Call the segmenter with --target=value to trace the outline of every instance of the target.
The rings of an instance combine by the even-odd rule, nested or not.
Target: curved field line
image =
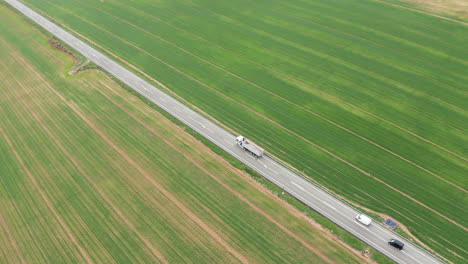
[[[333,157],[343,162],[349,166],[357,170],[363,174],[375,179],[378,179],[373,176],[368,172],[360,168],[344,159],[314,143],[292,131],[272,120],[248,107],[221,93],[215,89],[192,77],[182,72],[178,69],[173,67],[162,61],[161,62],[172,68],[178,72],[200,84],[217,93],[229,100],[249,110],[250,111],[292,134],[308,143],[324,152]],[[429,210],[444,218],[450,222],[464,229],[467,229],[460,224],[426,205],[412,197],[400,191],[398,191],[406,196],[412,200],[417,201],[417,203]],[[153,55],[130,43],[129,45],[133,46],[148,55],[158,60],[160,59]],[[117,36],[115,36],[125,42],[129,42]],[[391,186],[379,179],[378,181],[384,183],[388,186]],[[392,187],[394,190],[399,190],[393,187]],[[88,23],[94,24],[93,23],[88,21]]]
[[[329,263],[334,263],[326,256],[288,229],[275,220],[273,217],[266,213],[242,195],[240,193],[233,189],[209,171],[194,159],[181,150],[175,145],[171,142],[165,139],[165,137],[160,134],[155,130],[124,107],[120,104],[111,98],[107,95],[98,90],[105,97],[129,115],[135,120],[142,125],[149,131],[162,140],[169,146],[184,157],[201,170],[222,186],[233,194],[256,211],[273,223],[282,230],[320,257]],[[106,85],[104,85],[110,90]],[[114,91],[111,92],[115,93]]]
[[[81,246],[78,242],[76,238],[60,216],[55,209],[51,201],[47,197],[32,174],[27,167],[19,154],[14,147],[8,136],[4,132],[0,126],[0,134],[4,137],[12,152],[20,164],[23,170],[26,174],[31,182],[34,186],[44,201],[46,205],[53,214],[69,238],[72,243],[76,246],[81,255],[84,259],[86,263],[93,263],[93,262],[86,252]]]
[[[369,70],[360,66],[354,64],[350,62],[345,61],[339,58],[334,56],[303,45],[299,43],[293,41],[271,33],[269,33],[251,26],[235,20],[231,18],[211,10],[205,7],[200,6],[190,1],[193,5],[206,10],[217,15],[233,21],[236,23],[241,24],[246,27],[251,28],[256,31],[261,32],[264,34],[269,35],[287,42],[293,43],[291,44],[301,47],[305,49],[312,50],[316,52],[321,54],[326,57],[330,57],[340,61],[346,64],[349,64],[381,77],[387,79],[391,81],[399,84],[412,90],[434,99],[440,102],[449,106],[457,109],[464,112],[468,112],[468,111],[450,103],[439,98],[422,91],[406,85],[377,73]]]
[[[374,1],[389,5],[409,10],[427,15],[439,18],[446,20],[453,21],[451,22],[459,23],[464,25],[468,25],[468,23],[458,20],[446,17],[439,15],[434,14],[420,10],[403,6],[391,3],[386,2],[381,0],[372,0]]]
[[[399,158],[404,161],[409,163],[442,180],[465,192],[466,194],[467,190],[449,181],[429,170],[405,158],[362,136],[318,114],[295,103],[272,92],[267,89],[241,77],[190,52],[174,44],[135,25],[125,20],[100,9],[95,8],[138,29],[179,49],[192,56],[216,68],[258,88],[274,96],[316,116],[353,135],[358,137]],[[93,25],[136,48],[147,54],[151,54],[143,49],[138,47],[130,42],[125,40],[109,31],[97,25],[92,22],[77,15],[74,15]],[[432,142],[431,143],[435,146],[441,148],[441,149],[466,161],[467,159]],[[149,55],[152,57],[172,68],[176,69],[175,67],[165,62],[153,55]],[[177,69],[178,71],[194,80],[195,78]],[[203,83],[204,86],[208,87],[209,86]],[[64,10],[68,10],[64,8]]]
[[[193,33],[171,24],[151,14],[149,14],[139,9],[116,0],[107,0],[112,1],[134,10],[140,13],[152,18],[192,36],[205,42],[213,46],[221,49],[236,56],[248,61],[251,63],[261,67],[296,82],[301,84],[307,87],[318,90],[318,89],[289,75],[285,74],[267,66],[254,61],[237,53],[227,49],[226,48],[211,42]],[[387,96],[371,89],[365,87],[357,83],[346,78],[324,70],[319,68],[314,68],[319,71],[323,72],[328,75],[344,80],[370,92],[377,95],[382,97],[392,102],[410,110],[425,117],[430,119],[443,125],[451,128],[461,133],[466,134],[463,130],[445,122],[435,118],[428,114],[419,111],[413,108]],[[309,66],[309,65],[292,57],[288,57],[286,54],[276,53],[282,56],[295,61],[301,64]],[[266,50],[270,50],[266,47],[261,47]],[[313,69],[313,65],[310,65],[311,66]]]

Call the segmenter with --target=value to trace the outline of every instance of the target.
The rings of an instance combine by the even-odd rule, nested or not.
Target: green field
[[[23,21],[19,16],[0,4],[0,263],[248,263],[361,263],[365,260],[331,234],[282,201],[246,174],[234,168],[182,129],[126,91],[100,72],[90,71],[72,77],[67,74],[72,62],[70,57],[52,48],[43,34]]]
[[[184,0],[134,1],[111,0],[64,0],[58,1],[36,0],[25,3],[85,36],[105,50],[118,56],[164,84],[175,93],[229,127],[234,131],[256,141],[270,153],[280,158],[335,192],[370,209],[390,216],[403,224],[423,242],[450,260],[459,263],[466,262],[468,255],[468,203],[467,128],[468,50],[466,46],[468,29],[466,25],[368,0],[295,0],[291,1],[269,0],[252,1]]]

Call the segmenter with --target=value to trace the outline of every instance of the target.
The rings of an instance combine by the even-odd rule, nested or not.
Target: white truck
[[[249,141],[245,138],[243,136],[239,136],[236,138],[237,144],[240,148],[241,148],[245,150],[257,158],[261,157],[264,153],[264,149]]]

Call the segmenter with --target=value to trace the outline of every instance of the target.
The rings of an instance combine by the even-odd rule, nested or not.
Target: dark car
[[[388,243],[390,245],[400,250],[402,250],[404,246],[404,245],[405,244],[400,241],[395,239],[391,239]]]

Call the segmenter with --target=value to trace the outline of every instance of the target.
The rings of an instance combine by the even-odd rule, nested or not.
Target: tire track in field
[[[44,201],[46,205],[53,214],[58,222],[69,238],[70,240],[76,247],[86,263],[94,263],[85,251],[78,242],[76,238],[60,216],[55,209],[51,201],[47,197],[32,174],[27,167],[19,154],[14,147],[8,136],[4,132],[0,126],[0,133],[6,141],[11,151],[14,155],[20,164],[23,170],[40,195]]]
[[[210,12],[241,25],[248,27],[256,31],[261,32],[264,34],[269,35],[281,40],[292,43],[294,45],[301,47],[305,49],[312,50],[316,52],[321,54],[326,57],[330,57],[336,60],[338,60],[346,64],[349,64],[362,69],[368,72],[397,83],[419,93],[432,98],[442,103],[452,107],[460,110],[461,111],[466,112],[468,111],[450,103],[439,98],[422,91],[406,85],[377,73],[369,70],[360,66],[354,64],[350,62],[345,61],[339,58],[334,56],[317,50],[303,45],[288,39],[266,32],[262,30],[235,20],[231,18],[211,10],[205,7],[196,4],[188,0],[190,2],[194,5],[202,9],[204,9]]]
[[[266,213],[242,195],[229,186],[209,171],[193,158],[180,149],[174,144],[166,139],[154,129],[140,119],[125,108],[120,104],[101,91],[97,90],[105,97],[125,112],[140,124],[144,126],[147,130],[152,132],[156,136],[165,142],[169,146],[209,176],[218,183],[237,197],[252,208],[289,235],[327,262],[330,263],[334,263],[327,257],[313,247],[301,238],[285,227],[278,222],[270,215]],[[112,90],[105,85],[107,89]],[[114,94],[116,92],[112,91]]]
[[[167,207],[167,201],[154,196],[152,191],[146,191],[145,183],[135,178],[136,177],[122,168],[122,164],[115,160],[109,160],[124,176],[128,182],[133,184],[136,187],[135,192],[139,195],[138,199],[150,202],[148,206],[158,211],[158,215],[163,215],[170,222],[183,232],[183,236],[180,236],[181,240],[186,238],[191,241],[199,243],[198,246],[203,247],[207,251],[214,252],[212,246],[205,243],[207,242],[212,243],[212,240],[204,240],[199,237],[206,236],[206,231],[198,225],[194,225],[188,222],[194,222],[190,219],[184,218],[180,218],[180,209],[176,207]],[[188,263],[191,260],[186,257],[184,261]],[[201,233],[198,229],[194,228],[196,226],[204,233]],[[151,219],[145,222],[151,223]],[[220,248],[223,245],[217,244]],[[175,216],[174,217],[174,213],[179,215]],[[164,211],[160,209],[164,207]],[[196,236],[193,232],[197,232]]]
[[[288,129],[282,126],[274,121],[263,115],[251,109],[247,106],[240,103],[230,98],[223,94],[220,94],[225,98],[247,109],[279,127],[280,127],[292,134],[303,140],[307,142],[313,146],[321,150],[331,156],[343,162],[349,166],[357,170],[363,174],[377,180],[377,178],[373,176],[368,172],[363,170],[333,153],[319,146],[303,137]],[[429,210],[444,218],[450,222],[464,229],[466,229],[465,227],[453,220],[426,205],[412,197],[406,194],[405,194],[408,198],[416,202],[424,207]],[[202,85],[212,90],[213,89],[202,82],[193,78],[192,76],[188,77],[187,75],[176,68],[170,67],[182,74]],[[132,44],[128,44],[140,50],[150,56],[156,59],[155,56],[143,50]],[[128,42],[123,39],[117,36],[115,36],[125,42]],[[214,89],[215,93],[220,93],[220,92]],[[57,22],[61,25],[59,21],[52,19]],[[165,62],[161,61],[163,63],[167,65]],[[378,181],[382,181],[379,178]],[[403,194],[403,192],[399,191],[400,192]],[[88,22],[92,24],[92,22]]]
[[[82,120],[98,135],[123,158],[142,175],[155,187],[162,193],[183,212],[191,219],[201,227],[211,236],[242,263],[248,263],[247,259],[228,244],[224,240],[219,234],[208,225],[199,218],[174,196],[153,179],[151,175],[147,172],[136,162],[127,154],[121,149],[117,146],[98,128],[88,119],[80,112],[76,106],[69,102],[59,93],[51,86],[53,92]]]
[[[258,63],[239,54],[207,40],[193,33],[171,24],[153,15],[119,1],[115,0],[107,0],[110,1],[115,2],[128,8],[136,11],[142,14],[152,18],[181,31],[203,41],[234,55],[250,62],[251,63],[287,78],[315,90],[320,90],[310,85],[291,76],[284,73],[278,71],[265,65]],[[306,64],[306,62],[301,61],[284,54],[270,50],[266,47],[262,46],[262,48],[271,52],[287,58],[301,64],[309,66],[328,75],[335,77],[353,84],[372,93],[382,97],[392,102],[410,110],[418,114],[430,119],[443,125],[451,128],[461,133],[466,134],[463,130],[445,122],[435,118],[430,115],[426,113],[421,112],[416,109],[402,103],[383,94],[373,90],[365,87],[353,81],[346,78],[324,70],[319,68],[314,68],[313,65]],[[382,45],[377,43],[375,44]]]
[[[439,175],[407,159],[396,153],[391,151],[376,143],[342,126],[318,114],[267,90],[267,89],[249,81],[214,64],[204,59],[197,56],[182,48],[181,48],[174,44],[124,20],[120,18],[116,17],[126,23],[130,24],[136,28],[141,30],[191,55],[214,67],[258,88],[307,112],[314,115],[327,122],[375,146],[408,163],[457,188],[467,193],[468,191],[454,183],[451,182]],[[77,15],[76,16],[85,21],[111,35],[136,48],[184,75],[185,76],[222,95],[232,101],[248,109],[253,113],[257,113],[256,111],[250,108],[234,99],[225,95],[214,88],[185,73],[173,66],[167,63],[143,49],[124,39],[112,33],[88,20]],[[428,142],[441,149],[466,161],[467,159],[434,143],[427,140]],[[260,115],[271,122],[285,129],[285,127],[265,116],[258,113]],[[288,131],[310,143],[312,142],[297,134],[288,129]],[[74,14],[64,8],[61,8],[73,15]],[[395,124],[391,123],[392,124],[403,130],[405,130]],[[319,147],[322,151],[326,148]],[[340,158],[341,162],[345,159]],[[314,143],[313,142],[314,146],[319,146]],[[358,167],[353,165],[354,169]],[[329,150],[325,151],[330,154]],[[115,17],[115,16],[109,14],[110,16]],[[362,172],[364,170],[358,169]],[[349,166],[349,162],[346,162]]]
[[[16,243],[16,242],[11,233],[8,226],[3,218],[1,211],[0,214],[0,226],[2,230],[6,233],[9,240],[10,244],[13,248],[15,251],[17,256],[21,261],[21,263],[26,263],[21,252]],[[0,128],[1,130],[1,126]]]

